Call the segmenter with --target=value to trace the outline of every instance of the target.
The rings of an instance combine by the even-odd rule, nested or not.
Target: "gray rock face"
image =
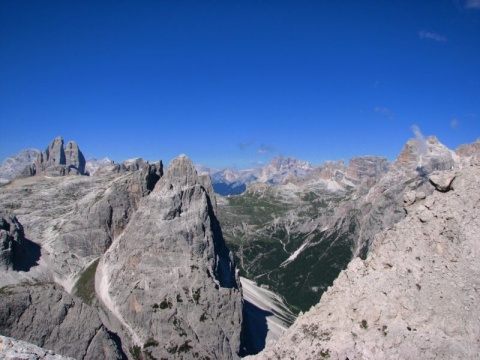
[[[14,283],[25,277],[30,281],[59,281],[68,291],[72,288],[76,277],[93,261],[106,251],[114,239],[122,233],[132,215],[138,207],[140,199],[150,193],[163,171],[161,162],[147,164],[140,170],[126,173],[122,175],[112,173],[101,176],[88,177],[84,176],[54,177],[49,178],[37,177],[18,179],[0,188],[0,208],[9,209],[16,215],[24,227],[26,236],[29,240],[24,243],[30,248],[24,251],[25,255],[35,253],[27,262],[19,261],[20,269],[29,272],[16,274],[0,272],[0,286]],[[27,256],[19,256],[20,261]]]
[[[70,141],[66,146],[64,150],[66,163],[68,174],[81,175],[85,173],[85,167],[86,161],[78,146],[74,141]]]
[[[85,159],[78,146],[75,142],[70,141],[64,149],[64,141],[62,137],[56,137],[43,153],[39,154],[36,161],[34,169],[31,169],[30,172],[36,175],[48,175],[52,176],[75,175],[85,175]],[[27,174],[28,172],[28,168],[22,173]]]
[[[454,191],[443,192],[435,191],[428,197],[408,195],[408,216],[388,230],[377,235],[366,260],[354,259],[323,296],[319,304],[304,315],[299,317],[293,326],[275,343],[271,343],[254,359],[316,359],[320,358],[339,359],[477,359],[480,351],[480,312],[479,291],[480,268],[477,257],[480,252],[478,237],[480,230],[480,218],[478,213],[480,172],[479,166],[467,166],[458,171],[453,183]]]
[[[439,140],[434,136],[430,136],[421,142],[415,139],[410,139],[397,157],[396,165],[407,169],[413,166],[418,175],[425,176],[434,171],[449,170],[455,166],[455,153],[439,142]]]
[[[0,210],[0,269],[6,271],[14,268],[14,261],[16,257],[18,257],[22,243],[25,239],[22,225],[18,221],[17,219],[10,211]]]
[[[449,191],[453,189],[452,184],[456,176],[455,172],[450,171],[446,171],[440,172],[437,171],[429,175],[429,180],[433,186],[434,186],[437,191],[445,192]]]
[[[140,205],[122,234],[112,245],[100,261],[96,275],[96,292],[102,303],[117,319],[131,338],[131,349],[156,358],[211,358],[234,359],[239,350],[242,306],[234,264],[226,247],[215,215],[214,196],[211,185],[206,178],[198,176],[190,160],[183,156],[173,160],[165,174],[157,183],[153,192],[147,197],[142,198]]]
[[[468,157],[472,156],[476,154],[479,155],[480,153],[480,138],[478,138],[476,142],[469,144],[464,144],[459,146],[455,151],[458,156],[464,157]]]
[[[72,358],[55,354],[53,351],[44,349],[30,343],[24,341],[18,340],[0,335],[0,357],[5,360],[71,360],[75,360]]]
[[[79,301],[75,300],[71,297],[56,284],[38,283],[3,287],[0,291],[0,333],[35,344],[41,347],[53,350],[57,353],[79,359],[124,359],[124,354],[115,341],[115,336],[107,331],[94,309]]]
[[[380,178],[387,172],[389,167],[389,163],[387,159],[382,157],[370,156],[362,156],[360,157],[355,157],[349,160],[349,164],[346,173],[346,177],[351,181],[357,184],[361,183],[363,181],[373,181],[373,183]]]
[[[90,158],[86,160],[85,169],[85,173],[87,173],[91,176],[95,174],[96,172],[104,167],[114,164],[112,163],[114,162],[107,157],[106,157],[102,159],[92,158]]]
[[[32,166],[35,162],[37,157],[40,153],[40,151],[36,149],[28,149],[20,151],[21,152],[6,159],[4,161],[0,166],[0,184],[5,183],[13,179],[24,171],[25,171],[24,177],[27,176],[34,176],[31,172]]]

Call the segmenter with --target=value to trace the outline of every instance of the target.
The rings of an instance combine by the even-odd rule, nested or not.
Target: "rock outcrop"
[[[53,351],[44,349],[30,343],[24,341],[18,340],[0,335],[0,357],[5,360],[72,360],[76,359],[56,354]]]
[[[476,142],[473,143],[460,145],[455,151],[455,152],[458,156],[465,157],[469,157],[476,154],[480,156],[480,138],[478,138]]]
[[[9,209],[11,214],[15,214],[22,225],[27,239],[21,241],[23,245],[14,250],[17,254],[13,269],[22,270],[20,273],[0,272],[0,287],[20,281],[57,281],[70,291],[80,273],[84,270],[97,258],[105,252],[116,237],[122,233],[132,215],[138,207],[140,199],[150,193],[163,173],[162,163],[160,162],[146,164],[139,170],[128,172],[123,174],[109,173],[103,176],[33,177],[18,179],[0,189],[0,208]],[[4,250],[11,249],[5,242]]]
[[[56,137],[46,149],[45,151],[39,154],[34,165],[25,169],[22,174],[27,176],[29,172],[34,175],[47,175],[52,176],[75,175],[85,175],[85,159],[77,144],[71,140],[64,149],[64,141],[62,137]]]
[[[224,242],[215,213],[214,195],[208,177],[198,176],[192,162],[183,155],[172,161],[164,176],[159,180],[151,194],[140,201],[140,205],[122,234],[112,245],[99,262],[96,278],[96,290],[101,302],[113,315],[130,338],[130,352],[158,358],[211,358],[234,359],[240,348],[240,333],[242,312],[241,297],[234,264]]]
[[[359,157],[350,158],[348,166],[346,170],[346,178],[356,184],[358,184],[364,181],[370,181],[372,184],[379,179],[388,171],[389,167],[389,163],[387,159],[383,157],[371,156],[363,156]]]
[[[22,243],[25,239],[22,225],[18,221],[18,220],[10,211],[0,210],[0,270],[6,271],[15,268],[14,260],[18,257]]]
[[[480,282],[480,269],[477,258],[480,251],[480,215],[478,211],[480,174],[480,166],[467,166],[456,171],[456,175],[449,187],[430,195],[411,193],[405,194],[407,215],[405,219],[375,237],[370,253],[365,261],[357,258],[352,261],[323,296],[320,302],[307,313],[299,317],[293,326],[275,343],[271,343],[254,359],[276,359],[280,358],[311,359],[325,358],[334,359],[476,359],[480,351],[480,304],[479,300]],[[450,173],[444,178],[453,179]]]
[[[61,289],[59,285],[46,283],[36,283],[32,284],[22,284],[0,288],[0,333],[4,335],[32,343],[44,348],[53,350],[57,353],[79,359],[121,359],[125,358],[117,338],[105,328],[95,310],[78,300],[74,299]]]

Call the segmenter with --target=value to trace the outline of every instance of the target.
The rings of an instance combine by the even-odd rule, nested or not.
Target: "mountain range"
[[[44,352],[44,358],[55,353],[79,359],[232,359],[260,352],[259,358],[473,358],[480,348],[475,319],[480,315],[476,280],[479,220],[477,191],[480,175],[480,141],[450,150],[435,137],[408,140],[393,163],[382,157],[366,156],[314,166],[292,158],[275,158],[268,166],[247,170],[215,170],[195,167],[190,159],[181,154],[165,170],[162,161],[151,163],[138,157],[118,164],[108,160],[86,162],[77,144],[58,137],[43,151],[28,150],[5,161],[0,174],[7,182],[0,187],[0,318],[0,354],[14,353],[28,341],[49,351],[27,346],[29,351]],[[226,196],[219,195],[218,184]]]

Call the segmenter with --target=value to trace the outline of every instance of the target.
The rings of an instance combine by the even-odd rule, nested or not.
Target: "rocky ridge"
[[[323,296],[319,304],[298,319],[279,341],[270,344],[255,359],[297,358],[308,359],[328,358],[332,359],[439,358],[476,358],[480,349],[480,329],[478,319],[480,315],[478,278],[480,273],[476,256],[480,250],[478,235],[480,228],[479,204],[480,198],[477,188],[480,181],[480,157],[474,156],[453,172],[436,173],[431,176],[432,184],[444,188],[427,196],[423,192],[405,193],[405,209],[408,214],[406,218],[387,230],[376,235],[366,261],[356,257]]]
[[[0,207],[4,209],[1,236],[3,269],[0,273],[0,296],[8,306],[1,311],[7,322],[13,324],[10,315],[15,307],[9,297],[22,308],[30,298],[36,301],[27,306],[42,312],[45,307],[73,309],[79,321],[91,323],[105,335],[98,344],[110,344],[113,358],[137,358],[154,356],[188,358],[199,356],[236,358],[239,347],[241,308],[239,283],[217,219],[218,215],[227,240],[233,245],[240,238],[244,242],[234,250],[244,272],[253,254],[249,275],[265,274],[256,281],[277,290],[276,285],[282,283],[302,296],[310,294],[312,304],[356,255],[367,256],[375,246],[373,236],[405,218],[404,209],[423,201],[434,191],[434,186],[448,194],[455,190],[456,179],[448,173],[434,171],[449,169],[454,175],[474,160],[478,151],[476,143],[460,147],[455,154],[432,137],[421,143],[412,140],[407,143],[396,162],[390,164],[380,157],[362,157],[351,160],[347,168],[342,162],[328,163],[297,176],[290,173],[281,184],[256,183],[249,186],[245,196],[215,199],[212,184],[207,177],[198,175],[184,156],[177,159],[166,177],[161,162],[151,164],[141,159],[133,159],[120,164],[109,162],[92,176],[55,177],[41,176],[18,179],[0,188]],[[58,321],[77,338],[82,338],[68,323],[61,320],[52,322],[35,315],[30,322],[25,319],[15,336],[26,339],[30,327],[39,328],[43,338],[58,341]],[[96,345],[89,350],[79,341],[71,347],[79,354],[93,354],[97,351],[105,351],[105,345]],[[141,274],[150,262],[156,269],[144,278]],[[158,280],[158,273],[167,274],[168,281]],[[277,164],[279,169],[293,168],[288,160],[285,166]],[[27,261],[16,262],[29,253]],[[84,328],[83,333],[92,333],[92,328]],[[226,215],[234,215],[232,223]],[[317,274],[328,277],[318,280]],[[237,209],[232,212],[232,200]],[[51,299],[62,299],[57,304]]]
[[[235,359],[240,349],[240,333],[242,313],[241,295],[233,261],[225,245],[215,213],[216,209],[215,199],[209,177],[198,176],[190,160],[183,155],[172,161],[164,176],[160,179],[152,193],[143,199],[124,232],[103,256],[99,264],[96,277],[96,288],[102,303],[119,321],[122,327],[131,339],[131,348],[157,358],[214,358]]]

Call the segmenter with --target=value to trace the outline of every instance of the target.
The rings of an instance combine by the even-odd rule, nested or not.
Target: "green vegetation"
[[[172,354],[177,354],[186,353],[190,351],[193,347],[189,344],[191,341],[192,340],[186,340],[184,343],[179,346],[180,345],[176,345],[167,349],[168,352]]]
[[[360,324],[360,327],[364,329],[368,329],[368,325],[367,320],[363,319]]]
[[[97,259],[84,271],[78,280],[73,290],[73,294],[77,296],[81,299],[86,303],[91,305],[95,297],[95,275],[96,269],[98,265],[99,259]]]
[[[199,287],[193,294],[193,298],[198,305],[199,302],[201,289]]]
[[[337,205],[349,199],[351,191],[340,195],[331,193],[319,194],[313,191],[308,191],[296,200],[284,199],[270,187],[257,192],[249,191],[241,195],[226,198],[228,205],[222,205],[218,214],[226,242],[233,254],[241,276],[256,280],[258,284],[265,285],[283,296],[294,312],[305,311],[318,302],[322,294],[338,275],[348,264],[352,257],[354,240],[357,234],[356,218],[358,214],[353,211],[346,216],[346,222],[334,225],[339,231],[332,233],[325,233],[318,229],[311,232],[300,232],[296,226],[303,223],[307,224],[312,219],[321,216],[327,217],[333,214]],[[310,245],[285,267],[280,266],[306,241]],[[289,215],[293,211],[294,217]]]
[[[165,299],[159,304],[159,308],[163,310],[163,309],[167,309],[167,308],[171,309],[173,305],[172,304],[169,300]]]
[[[20,204],[12,203],[9,203],[2,205],[7,209],[15,210],[20,208],[21,206]]]
[[[12,290],[11,292],[12,287],[10,286],[3,286],[5,287],[0,288],[0,296],[8,296],[13,294]]]
[[[142,359],[141,354],[141,350],[139,346],[135,345],[134,345],[129,348],[130,353],[135,360],[140,360]]]
[[[177,352],[180,353],[186,353],[190,351],[193,347],[189,344],[192,341],[190,340],[186,340],[183,344],[179,346]]]
[[[322,349],[320,352],[320,356],[325,359],[330,358],[330,353],[329,349]]]
[[[159,345],[159,342],[154,339],[155,338],[149,337],[151,338],[148,338],[143,347],[144,349],[150,347],[155,347]]]

